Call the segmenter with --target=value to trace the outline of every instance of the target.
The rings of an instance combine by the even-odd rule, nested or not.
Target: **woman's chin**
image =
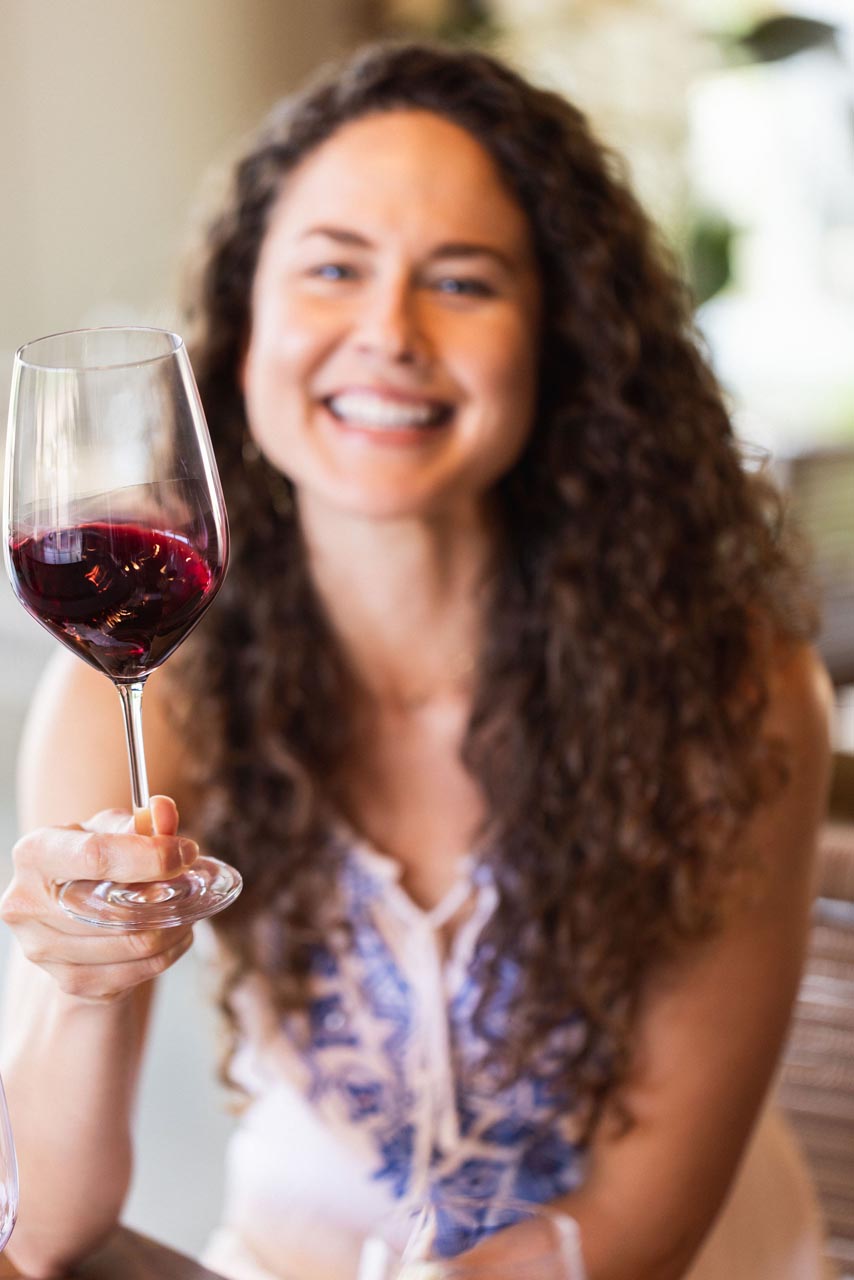
[[[480,500],[473,495],[469,502],[458,493],[452,494],[443,486],[408,487],[400,483],[390,484],[354,484],[351,479],[346,483],[324,485],[322,489],[299,485],[299,503],[302,513],[314,520],[328,518],[380,523],[415,521],[433,521],[458,515],[461,507],[477,507]]]

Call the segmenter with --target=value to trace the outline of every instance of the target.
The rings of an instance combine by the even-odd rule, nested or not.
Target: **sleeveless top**
[[[508,1086],[484,1062],[484,1051],[506,1034],[508,1002],[519,975],[513,960],[490,953],[482,934],[497,905],[497,891],[487,865],[464,859],[459,879],[435,909],[421,910],[402,888],[400,864],[348,834],[336,888],[352,932],[345,955],[319,945],[311,957],[311,997],[306,1014],[277,1020],[249,979],[237,1000],[243,1036],[232,1071],[251,1097],[228,1151],[225,1220],[202,1260],[233,1280],[356,1280],[361,1242],[402,1203],[454,1202],[454,1196],[548,1202],[576,1189],[585,1179],[585,1155],[576,1108],[566,1085],[567,1065],[586,1030],[580,1016],[568,1017],[531,1056],[523,1075]],[[454,1253],[475,1243],[481,1232],[476,1222],[444,1219]],[[443,957],[438,931],[465,905],[469,910]],[[498,977],[488,1008],[473,1020],[486,966]],[[802,1272],[805,1280],[821,1272]]]

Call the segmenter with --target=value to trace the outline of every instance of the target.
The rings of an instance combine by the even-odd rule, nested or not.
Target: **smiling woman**
[[[155,786],[179,799],[186,828],[242,871],[245,893],[217,922],[232,1077],[247,1101],[231,1150],[225,1221],[207,1256],[233,1280],[353,1280],[363,1240],[403,1205],[429,1201],[444,1240],[476,1254],[502,1200],[547,1205],[577,1220],[589,1280],[678,1280],[697,1258],[702,1280],[818,1280],[821,1253],[808,1186],[774,1116],[755,1128],[796,989],[808,918],[812,851],[827,777],[827,686],[807,643],[813,622],[775,493],[761,475],[744,473],[721,396],[692,335],[689,303],[635,200],[577,109],[480,53],[409,44],[369,48],[275,110],[245,155],[211,224],[190,296],[193,358],[223,477],[233,536],[232,569],[206,621],[147,697]],[[21,1021],[6,1068],[27,1187],[13,1248],[42,1275],[61,1270],[115,1220],[130,1171],[130,1108],[154,975],[175,958],[163,936],[101,939],[62,920],[53,891],[82,854],[153,879],[172,849],[178,814],[165,797],[154,804],[157,837],[128,836],[115,812],[119,771],[94,777],[87,761],[104,757],[113,718],[86,673],[61,672],[35,712],[23,769],[25,836],[3,910],[26,954],[15,974]],[[63,1127],[43,1142],[43,1098],[63,1091]],[[508,1259],[525,1238],[518,1221],[487,1252]]]

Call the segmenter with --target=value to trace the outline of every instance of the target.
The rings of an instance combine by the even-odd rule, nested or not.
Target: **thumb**
[[[149,810],[154,834],[171,836],[177,834],[179,819],[178,809],[173,800],[166,796],[158,795],[150,797]]]

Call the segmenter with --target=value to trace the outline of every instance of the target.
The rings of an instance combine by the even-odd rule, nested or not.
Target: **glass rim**
[[[763,475],[771,469],[775,461],[773,450],[768,446],[741,436],[735,436],[735,443],[736,454],[742,471],[750,475]]]
[[[140,367],[173,357],[185,347],[183,337],[174,331],[156,326],[136,325],[118,325],[114,326],[92,326],[46,334],[22,344],[15,352],[15,363],[26,368],[51,373],[95,372]],[[65,338],[76,337],[80,338],[91,334],[120,334],[118,333],[160,335],[171,339],[171,349],[155,355],[142,358],[103,363],[58,364],[35,362],[27,357],[25,353],[43,344]]]

